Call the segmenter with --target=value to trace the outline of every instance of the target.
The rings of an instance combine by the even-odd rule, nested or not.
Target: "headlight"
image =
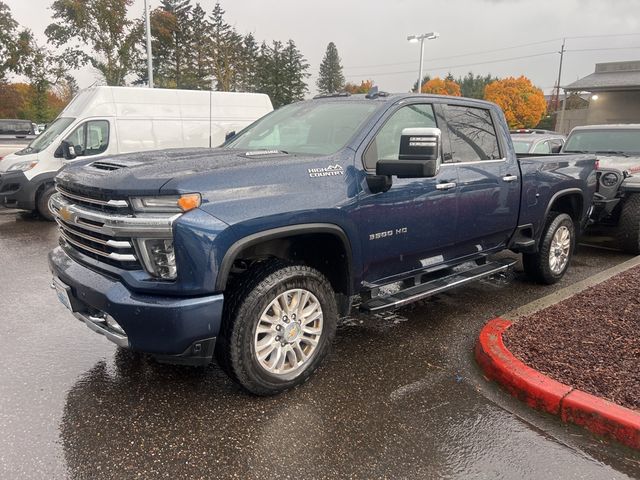
[[[172,239],[137,239],[136,242],[142,263],[147,271],[152,275],[159,278],[167,280],[172,280],[176,278],[177,274],[177,269],[174,248]]]
[[[31,169],[36,166],[38,162],[36,161],[22,161],[24,162],[19,162],[14,164],[7,169],[7,171],[27,171]]]
[[[131,203],[135,212],[156,213],[176,213],[185,212],[199,207],[201,203],[201,196],[197,193],[191,193],[193,194],[173,195],[150,197],[139,197],[131,198]]]
[[[615,173],[610,172],[605,174],[601,177],[601,182],[603,186],[608,187],[612,187],[616,185],[619,179],[618,175]]]

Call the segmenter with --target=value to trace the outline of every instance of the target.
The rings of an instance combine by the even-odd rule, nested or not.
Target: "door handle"
[[[517,176],[513,175],[507,175],[502,178],[504,182],[513,182],[517,180],[518,178]]]
[[[454,182],[449,182],[447,183],[440,183],[436,185],[436,189],[439,190],[447,190],[455,188],[458,185]]]

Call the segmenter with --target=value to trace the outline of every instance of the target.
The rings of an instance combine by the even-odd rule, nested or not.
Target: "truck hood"
[[[228,223],[242,220],[245,216],[274,213],[278,205],[304,208],[307,201],[316,208],[324,203],[328,205],[344,197],[347,165],[344,160],[353,158],[352,153],[346,155],[338,153],[331,156],[288,154],[275,151],[255,151],[199,148],[195,149],[172,149],[114,156],[92,161],[88,160],[64,168],[56,179],[59,185],[102,198],[123,199],[133,196],[185,193],[200,193],[202,197],[202,209]]]
[[[618,155],[607,155],[597,154],[597,156],[601,170],[614,169],[621,171],[626,171],[637,176],[640,175],[640,155],[632,155],[628,156]]]

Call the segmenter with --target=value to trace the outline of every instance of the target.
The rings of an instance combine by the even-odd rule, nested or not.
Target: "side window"
[[[88,156],[103,153],[107,149],[109,141],[109,124],[106,120],[87,121],[87,127],[86,146],[85,155]]]
[[[108,121],[102,120],[93,120],[84,123],[77,128],[65,139],[74,145],[77,156],[87,156],[96,155],[102,153],[107,150],[109,139],[109,126]]]
[[[379,131],[367,149],[364,156],[364,162],[366,168],[374,169],[377,161],[381,159],[389,160],[398,159],[400,146],[401,135],[404,128],[421,127],[436,127],[435,114],[432,105],[422,104],[408,105],[401,108],[390,117]]]
[[[554,148],[556,152],[559,152],[565,142],[561,139],[553,139],[549,141],[552,153]]]
[[[535,147],[532,153],[541,154],[547,154],[551,153],[551,149],[548,141],[544,141],[539,143],[535,146]]]
[[[485,109],[452,105],[445,105],[445,115],[450,137],[452,157],[455,162],[470,162],[486,160],[501,159],[499,146],[494,125],[489,111]]]

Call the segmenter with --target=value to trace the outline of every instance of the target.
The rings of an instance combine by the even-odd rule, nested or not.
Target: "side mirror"
[[[551,147],[551,153],[554,154],[559,154],[562,148],[562,146],[560,145],[555,145]]]
[[[376,174],[388,176],[396,175],[400,178],[417,178],[434,177],[438,173],[440,166],[440,152],[441,131],[437,128],[405,128],[402,132],[398,160],[379,160],[376,165]]]
[[[77,156],[75,148],[71,143],[65,140],[64,142],[63,140],[60,147],[62,151],[62,155],[65,160],[72,160],[76,158]]]
[[[227,133],[226,132],[225,138],[225,142],[231,139],[236,136],[236,131],[232,131]]]

